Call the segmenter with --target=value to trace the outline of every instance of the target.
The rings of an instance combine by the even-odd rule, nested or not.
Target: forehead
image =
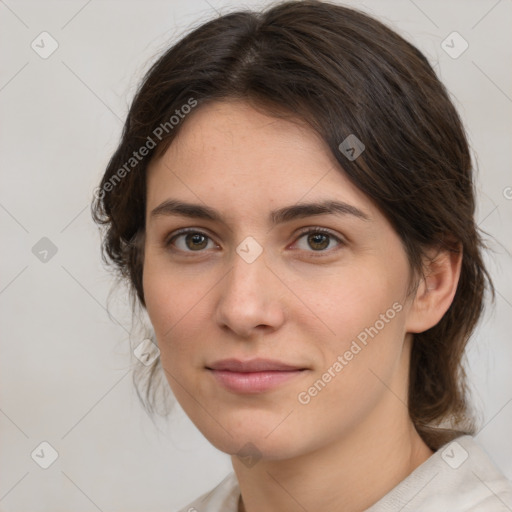
[[[171,195],[196,202],[201,201],[221,210],[230,207],[260,208],[309,200],[337,199],[366,206],[366,210],[374,210],[369,199],[349,181],[340,165],[323,140],[308,126],[300,120],[279,118],[255,109],[243,101],[232,100],[211,103],[198,108],[186,118],[178,135],[163,155],[151,163],[148,169],[148,210]]]

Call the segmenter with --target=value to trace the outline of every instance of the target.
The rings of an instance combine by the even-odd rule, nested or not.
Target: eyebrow
[[[306,203],[299,203],[271,211],[269,217],[270,223],[274,225],[312,216],[324,215],[328,214],[342,216],[349,215],[365,221],[371,220],[369,215],[356,207],[342,201],[330,200],[325,200],[320,202]],[[201,219],[216,221],[223,221],[222,216],[218,211],[210,207],[197,204],[189,203],[174,199],[167,199],[151,211],[150,217],[153,218],[159,216],[182,216],[190,218]]]

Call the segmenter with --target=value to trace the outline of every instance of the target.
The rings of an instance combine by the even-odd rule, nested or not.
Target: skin
[[[415,430],[407,411],[407,386],[412,333],[421,332],[436,324],[447,310],[455,293],[460,270],[460,255],[439,253],[414,292],[409,294],[412,276],[405,251],[397,234],[369,198],[350,182],[324,142],[305,124],[269,116],[241,101],[229,100],[199,107],[186,118],[177,137],[163,155],[149,164],[147,179],[147,207],[143,286],[148,313],[154,328],[167,380],[178,401],[197,427],[214,446],[230,455],[241,489],[240,511],[261,512],[308,510],[361,511],[376,502],[432,454]],[[222,358],[250,359],[257,357],[275,359],[307,369],[273,390],[249,395],[225,390],[205,367]],[[364,329],[374,325],[395,303],[402,309],[305,405],[297,397],[317,382]],[[269,211],[282,207],[327,199],[342,201],[366,213],[367,221],[352,215],[321,214],[273,225],[269,221]],[[169,198],[211,207],[220,213],[222,221],[150,213]],[[253,237],[264,251],[250,264],[235,251],[247,236]],[[311,241],[298,231],[304,227],[329,229],[333,235]],[[208,237],[192,240],[183,235],[166,244],[180,228],[194,228]],[[254,446],[254,465],[236,455],[248,442]]]

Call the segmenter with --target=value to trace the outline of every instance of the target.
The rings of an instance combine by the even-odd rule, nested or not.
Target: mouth
[[[307,368],[284,363],[280,361],[265,359],[253,359],[246,362],[234,359],[226,359],[207,366],[205,367],[213,376],[217,382],[230,391],[237,393],[259,393],[271,390],[301,375],[308,370]]]

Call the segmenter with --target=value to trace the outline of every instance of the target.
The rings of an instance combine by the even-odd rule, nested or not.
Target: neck
[[[417,467],[429,458],[433,453],[421,439],[411,424],[411,428],[385,439],[377,433],[369,438],[360,432],[350,438],[316,451],[288,460],[261,460],[252,468],[245,467],[237,458],[233,457],[233,466],[239,482],[243,503],[241,510],[245,512],[290,512],[300,510],[343,510],[347,512],[355,512],[367,509],[395,487]]]

